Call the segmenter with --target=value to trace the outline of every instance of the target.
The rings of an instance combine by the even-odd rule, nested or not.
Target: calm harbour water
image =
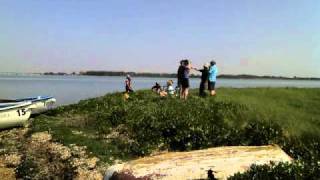
[[[78,76],[42,76],[38,75],[36,76],[0,76],[0,99],[12,99],[25,97],[29,97],[41,95],[47,95],[54,96],[57,100],[57,105],[64,105],[78,102],[80,100],[100,96],[111,92],[124,91],[124,83],[125,77],[114,77]],[[252,87],[291,87],[320,88],[320,81],[296,80],[266,80],[256,79],[252,80],[246,79],[218,79],[217,87],[233,87],[237,88]],[[164,86],[168,78],[133,77],[133,85],[134,89],[150,89],[154,83],[157,82]],[[191,88],[198,88],[200,81],[199,79],[191,79]]]

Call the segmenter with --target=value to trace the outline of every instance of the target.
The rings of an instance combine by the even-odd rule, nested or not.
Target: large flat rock
[[[277,145],[269,145],[267,146],[235,146],[211,148],[202,150],[183,152],[171,152],[153,156],[141,158],[124,163],[111,166],[107,171],[105,179],[109,179],[114,172],[122,174],[129,174],[138,178],[144,177],[148,179],[166,179],[170,180],[183,179],[203,179],[208,177],[207,173],[210,169],[214,171],[214,176],[219,179],[224,179],[238,172],[245,172],[252,164],[256,164],[260,165],[264,164],[268,164],[272,161],[276,163],[281,162],[290,162],[291,158]]]

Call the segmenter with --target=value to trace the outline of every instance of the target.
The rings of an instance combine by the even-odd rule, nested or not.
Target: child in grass
[[[167,83],[167,88],[166,86],[165,90],[159,92],[161,93],[159,93],[161,97],[164,97],[168,95],[173,96],[175,94],[175,90],[173,86],[173,82],[172,80],[168,80]]]

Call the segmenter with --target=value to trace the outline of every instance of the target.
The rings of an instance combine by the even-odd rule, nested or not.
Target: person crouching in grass
[[[160,93],[161,91],[161,87],[159,83],[157,81],[155,84],[151,89],[153,92]]]
[[[216,94],[215,88],[217,77],[218,70],[216,64],[215,60],[210,62],[209,75],[208,88],[210,92],[211,97],[212,96],[215,96]]]
[[[173,82],[172,80],[168,80],[167,82],[167,86],[163,91],[159,91],[161,92],[159,93],[161,97],[164,97],[168,95],[170,96],[174,96],[175,92],[175,90],[173,86]]]

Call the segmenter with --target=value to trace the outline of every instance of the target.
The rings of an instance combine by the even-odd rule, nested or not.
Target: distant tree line
[[[219,78],[230,79],[275,79],[292,80],[320,80],[320,78],[308,77],[298,77],[296,76],[292,77],[276,76],[265,76],[249,75],[244,74],[238,75],[227,75],[223,74],[218,76]]]
[[[50,72],[46,72],[42,74],[45,75],[69,75],[69,74],[62,72],[56,72],[58,73]]]
[[[55,73],[53,72],[47,72],[42,74],[47,75],[77,75],[96,76],[125,76],[129,74],[134,77],[161,77],[172,78],[176,78],[176,73],[160,73],[140,72],[135,72],[115,71],[83,71],[79,73],[72,72],[74,73],[69,74],[62,72]],[[245,74],[235,75],[222,74],[218,76],[218,78],[229,79],[273,79],[294,80],[320,80],[320,78],[308,77],[298,77],[294,76],[294,77],[274,76],[265,76],[249,75]],[[193,78],[198,78],[201,76],[197,74],[191,74],[190,77]]]
[[[132,76],[139,77],[163,77],[174,78],[177,76],[176,73],[143,73],[133,72],[115,71],[86,71],[79,74],[83,75],[102,76],[124,76],[128,74]],[[218,76],[218,78],[231,79],[275,79],[294,80],[320,80],[320,78],[306,77],[298,77],[294,76],[294,77],[274,76],[265,76],[249,75],[245,74],[235,75],[222,74]],[[191,73],[191,77],[196,78],[200,77],[200,75],[192,74]]]
[[[177,76],[176,73],[159,73],[139,72],[133,72],[115,71],[85,71],[87,72],[82,72],[79,74],[83,75],[96,76],[124,76],[128,74],[135,77],[163,77],[174,78]],[[193,75],[192,73],[191,77],[198,77],[198,75]]]

